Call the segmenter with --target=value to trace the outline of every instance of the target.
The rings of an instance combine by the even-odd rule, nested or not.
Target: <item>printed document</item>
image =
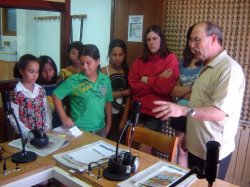
[[[63,147],[67,146],[69,143],[69,141],[67,139],[52,135],[48,135],[49,139],[49,142],[47,146],[43,148],[38,148],[34,146],[29,143],[28,142],[25,146],[25,150],[27,151],[31,151],[36,153],[37,155],[45,157],[46,156],[54,152]],[[21,139],[17,139],[12,141],[7,145],[21,149],[22,149]]]
[[[116,154],[116,147],[104,141],[100,140],[100,141],[95,142],[78,148],[73,150],[58,154],[52,156],[57,160],[57,161],[66,166],[72,169],[74,169],[80,172],[82,172],[88,169],[88,164],[92,162],[99,162],[97,163],[102,164],[108,161],[109,159],[110,158]],[[97,164],[93,163],[93,167],[96,166],[96,165]],[[120,150],[119,153],[121,152]]]
[[[179,179],[183,176],[189,171],[187,170],[167,162],[160,161],[156,163],[126,180],[118,184],[118,187],[167,187]],[[176,186],[179,187],[184,187],[189,186],[198,178],[194,175],[192,175],[178,185]]]

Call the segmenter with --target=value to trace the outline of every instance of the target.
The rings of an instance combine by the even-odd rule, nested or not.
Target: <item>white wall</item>
[[[60,20],[58,19],[52,19],[54,20],[40,21],[36,21],[36,28],[37,26],[36,35],[36,42],[37,44],[36,49],[37,47],[36,52],[37,56],[43,55],[47,55],[51,57],[55,61],[56,65],[57,63],[58,71],[60,71],[60,62],[61,64],[60,57]],[[44,11],[36,11],[36,16],[60,16],[60,13],[56,12]],[[41,36],[45,35],[44,36],[44,37]]]
[[[34,55],[38,57],[42,55],[48,55],[54,60],[57,65],[59,72],[60,68],[60,20],[35,20],[34,18],[40,17],[51,16],[59,16],[60,13],[56,12],[42,11],[26,10],[18,9],[17,12],[17,50],[18,60],[24,53],[29,53]]]
[[[56,63],[59,71],[60,69],[60,20],[45,20],[41,21],[34,20],[34,17],[43,16],[58,16],[59,12],[40,11],[26,10],[22,9],[18,9],[17,14],[17,36],[13,37],[3,36],[2,39],[4,41],[17,41],[17,58],[19,59],[22,55],[26,53],[30,53],[36,56],[44,55],[48,55],[52,57]],[[108,47],[110,40],[111,14],[111,0],[71,0],[71,15],[80,14],[87,14],[87,17],[84,21],[83,26],[83,31],[82,42],[85,44],[95,44],[98,48],[100,52],[101,60],[101,67],[107,64]],[[80,36],[80,19],[73,19],[73,40],[79,40]]]
[[[85,44],[95,44],[98,48],[100,52],[101,60],[101,66],[103,66],[107,64],[107,62],[106,58],[108,53],[108,47],[110,40],[111,15],[111,0],[71,0],[71,15],[80,14],[87,14],[87,17],[88,18],[84,19],[83,28],[83,34],[82,38],[83,38],[82,42]],[[80,35],[80,19],[77,19],[73,21],[73,40],[77,40],[78,42]]]

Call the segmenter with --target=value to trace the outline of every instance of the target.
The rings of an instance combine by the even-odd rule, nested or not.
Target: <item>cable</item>
[[[14,155],[3,157],[0,159],[4,161],[3,164],[3,173],[5,176],[9,174],[10,172],[7,171],[7,163],[6,165],[7,160],[13,156]],[[15,171],[18,171],[22,168],[20,168],[18,163],[16,163]]]
[[[3,157],[2,160],[4,160],[3,167],[3,174],[6,175],[8,174],[7,169],[6,161],[13,156],[6,156],[8,157]]]
[[[98,176],[97,177],[98,179],[101,178],[100,168],[105,169],[103,165],[98,163],[99,162],[90,162],[88,165],[88,169],[89,175],[91,175],[91,171],[92,169],[91,164],[97,164],[95,165],[99,166]]]

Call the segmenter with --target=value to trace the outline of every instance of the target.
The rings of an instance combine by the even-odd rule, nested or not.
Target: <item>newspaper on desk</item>
[[[78,148],[70,151],[54,155],[53,156],[57,161],[66,166],[72,169],[74,169],[80,172],[82,172],[88,169],[88,167],[89,163],[93,162],[97,162],[100,164],[106,163],[110,157],[114,156],[116,152],[116,147],[104,141],[100,140],[100,141],[95,142]],[[92,167],[97,166],[95,165],[97,164],[93,163]]]
[[[180,178],[188,172],[188,171],[177,166],[166,162],[160,161],[142,171],[138,173],[126,180],[120,183],[118,183],[117,187],[145,187],[143,186],[165,187],[169,186]],[[186,187],[191,185],[197,178],[195,175],[192,175],[180,183],[177,187]]]
[[[67,139],[52,135],[48,135],[49,139],[49,142],[47,146],[43,148],[38,148],[34,146],[29,143],[28,142],[25,146],[25,150],[27,151],[31,151],[34,152],[38,155],[44,157],[54,152],[63,147],[67,146],[69,143],[69,141]],[[21,139],[17,139],[12,141],[7,145],[21,149],[22,149],[22,146]]]

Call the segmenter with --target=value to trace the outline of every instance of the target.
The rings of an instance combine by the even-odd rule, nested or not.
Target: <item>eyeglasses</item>
[[[189,44],[199,45],[201,41],[201,38],[196,38],[192,39],[189,39]]]
[[[198,37],[192,38],[194,39],[190,38],[189,41],[190,46],[191,44],[198,45],[201,43],[202,39],[202,38],[207,37],[209,36],[205,35],[204,36]]]

